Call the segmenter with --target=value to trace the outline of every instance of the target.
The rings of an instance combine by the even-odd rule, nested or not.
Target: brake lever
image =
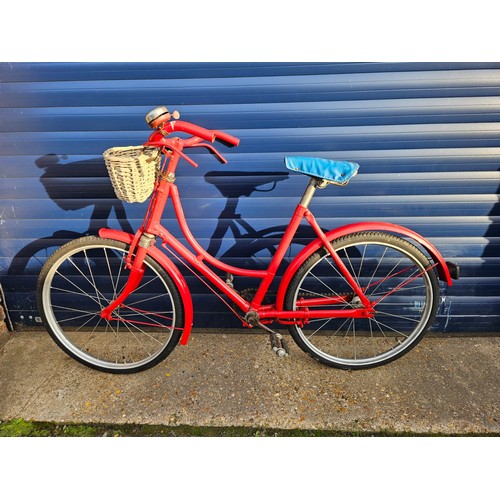
[[[227,160],[223,157],[213,145],[206,143],[202,143],[198,144],[194,144],[189,147],[204,147],[208,149],[221,163],[226,164]]]
[[[166,146],[166,149],[170,149],[176,152],[177,153],[184,159],[194,167],[198,167],[198,164],[177,148],[170,143]]]

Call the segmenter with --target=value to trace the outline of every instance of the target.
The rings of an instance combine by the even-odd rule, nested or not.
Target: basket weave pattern
[[[123,201],[131,202],[143,202],[149,197],[153,190],[155,179],[155,173],[159,169],[161,156],[158,149],[154,148],[146,148],[142,146],[129,146],[125,147],[116,147],[106,150],[103,155],[111,182],[115,191],[116,196]]]

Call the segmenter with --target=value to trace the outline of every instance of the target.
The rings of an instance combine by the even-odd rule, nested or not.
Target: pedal
[[[274,332],[270,332],[270,339],[273,352],[279,357],[285,357],[289,356],[289,351],[288,346],[285,340],[281,334]]]
[[[272,330],[268,327],[260,322],[258,315],[255,311],[250,311],[245,315],[245,320],[251,327],[255,326],[262,329],[270,334],[270,340],[272,349],[275,354],[280,357],[289,357],[289,349],[287,343],[281,334],[276,332]]]

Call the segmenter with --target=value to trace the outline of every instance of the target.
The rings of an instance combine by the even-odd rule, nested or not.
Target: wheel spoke
[[[419,320],[406,316],[392,314],[382,311],[377,311],[377,315],[381,315],[390,316],[396,318],[405,319],[403,320],[411,321],[417,323],[419,322]]]
[[[163,294],[159,294],[152,296],[150,296],[144,299],[139,300],[132,302],[127,302],[128,307],[129,306],[133,306],[149,301],[153,300],[157,300],[162,297],[167,297],[170,295],[167,293],[161,293]]]
[[[389,278],[393,277],[393,272],[399,265],[403,260],[404,258],[403,256],[398,263],[387,273],[386,277],[377,284],[376,288],[372,291],[371,290],[371,294],[375,294],[382,284],[386,282]]]
[[[68,278],[57,271],[56,274],[68,282],[74,287],[82,293],[78,294],[78,295],[82,295],[89,298],[93,301],[100,306],[100,304],[98,300],[83,290],[77,285]]]
[[[76,320],[76,319],[80,319],[89,316],[91,316],[89,320],[84,324],[86,324],[91,320],[95,318],[96,314],[94,313],[84,313],[79,315],[68,318],[62,319],[59,320],[59,323],[63,323]],[[77,311],[75,310],[74,310],[75,312]]]
[[[379,325],[384,327],[398,334],[407,338],[409,336],[400,331],[395,329],[388,325],[383,323],[380,321],[374,318],[373,317],[373,321]]]
[[[319,331],[323,329],[323,327],[327,325],[331,320],[331,318],[329,318],[318,328],[312,333],[309,336],[308,334],[308,339],[309,339],[313,336]]]
[[[317,280],[326,288],[332,293],[338,297],[345,302],[346,306],[350,304],[340,295],[336,292],[322,280],[311,272],[310,274]],[[320,295],[322,294],[317,294]]]
[[[70,257],[68,260],[75,268],[84,279],[92,286],[96,293],[96,299],[99,304],[99,294],[105,301],[105,298],[101,293],[96,287],[87,277],[81,270],[73,261]]]
[[[98,291],[94,278],[94,276],[91,267],[86,250],[83,251],[83,252],[85,256],[85,259],[89,273],[91,280],[92,285],[95,290]],[[97,299],[102,310],[102,305],[99,296],[99,294],[96,295]]]
[[[382,255],[378,260],[377,265],[370,279],[366,288],[369,289],[371,286],[371,284],[377,273],[381,263],[382,263],[385,257],[385,255],[388,250],[388,249],[386,246]]]

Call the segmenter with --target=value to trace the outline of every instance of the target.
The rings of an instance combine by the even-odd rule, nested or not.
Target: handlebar
[[[225,132],[217,130],[209,130],[197,125],[184,121],[177,120],[180,116],[177,110],[170,114],[166,108],[162,106],[150,111],[146,116],[146,120],[149,126],[155,130],[144,145],[155,147],[165,147],[176,152],[194,166],[198,165],[181,152],[183,148],[201,147],[205,147],[218,158],[221,163],[226,163],[224,157],[210,144],[201,142],[205,141],[212,143],[217,140],[229,147],[233,147],[238,145],[241,140]],[[167,136],[174,132],[182,132],[192,135],[186,139],[175,138],[167,139]],[[170,121],[172,117],[176,121]]]
[[[230,147],[239,145],[239,139],[225,132],[217,130],[209,130],[191,123],[179,120],[180,114],[177,110],[170,114],[168,110],[165,106],[158,106],[146,114],[146,121],[150,127],[158,132],[164,137],[174,131],[185,132],[194,136],[183,143],[188,147],[199,142],[197,139],[206,140],[213,143],[216,139]],[[156,139],[156,134],[154,132],[149,140],[151,141],[153,137]],[[175,121],[170,121],[173,117]]]
[[[225,132],[217,130],[209,130],[194,124],[188,122],[177,120],[179,121],[167,122],[162,128],[164,132],[169,133],[176,131],[180,132],[184,132],[208,141],[212,143],[216,140],[220,141],[231,147],[239,145],[239,139]]]
[[[214,142],[215,138],[214,132],[188,122],[178,120],[166,123],[162,128],[163,131],[169,134],[175,131],[178,132],[184,132],[208,141],[210,142]]]

